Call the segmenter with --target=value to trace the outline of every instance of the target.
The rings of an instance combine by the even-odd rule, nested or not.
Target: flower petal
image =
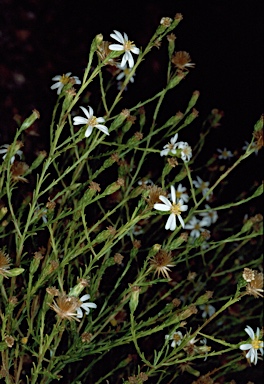
[[[154,206],[155,209],[162,211],[170,211],[170,207],[168,205],[157,203],[155,203]]]
[[[135,54],[139,54],[140,50],[139,48],[135,47],[134,47],[130,50]]]
[[[171,203],[165,196],[161,195],[160,194],[159,198],[163,203],[169,207],[171,207],[172,204]]]
[[[172,184],[171,189],[171,198],[173,203],[175,204],[176,202],[176,195],[175,188]]]
[[[74,125],[78,125],[83,124],[81,125],[86,125],[88,121],[89,120],[85,118],[80,116],[77,116],[73,118],[73,123]]]
[[[123,44],[125,43],[123,42],[125,42],[123,37],[121,33],[119,31],[115,30],[114,29],[114,33],[110,34],[111,37]]]
[[[166,231],[167,230],[170,229],[172,231],[176,229],[176,218],[175,214],[171,213],[169,217],[165,226]]]
[[[86,294],[84,295],[79,299],[83,302],[86,301],[90,299],[90,295],[88,294]]]
[[[94,126],[97,128],[107,135],[109,135],[108,128],[107,127],[103,125],[98,124]]]
[[[109,47],[110,50],[118,51],[122,51],[124,50],[124,46],[123,45],[115,44],[110,44]]]
[[[92,128],[94,128],[92,126],[88,126],[88,128],[87,128],[85,133],[85,137],[89,137],[90,136],[92,132]]]
[[[184,222],[181,216],[182,215],[178,215],[178,218],[181,224],[182,228],[186,227],[185,226]]]

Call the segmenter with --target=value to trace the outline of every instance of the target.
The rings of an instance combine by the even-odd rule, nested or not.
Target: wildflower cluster
[[[263,354],[263,332],[258,326],[255,333],[250,325],[243,324],[246,317],[252,325],[260,325],[263,291],[263,274],[261,264],[261,239],[263,216],[257,211],[262,188],[259,179],[246,191],[232,179],[232,172],[250,156],[261,149],[263,142],[263,117],[255,124],[251,142],[243,149],[230,150],[216,144],[201,162],[199,157],[204,148],[205,137],[219,127],[223,112],[214,108],[201,124],[197,122],[199,91],[192,92],[183,113],[177,109],[170,112],[170,118],[164,118],[161,106],[194,67],[189,52],[175,50],[176,36],[172,32],[183,18],[180,13],[173,18],[163,17],[148,44],[140,49],[125,33],[114,30],[106,42],[100,33],[92,41],[88,62],[81,80],[70,72],[52,78],[51,92],[57,99],[51,118],[48,146],[25,133],[29,129],[33,129],[40,116],[36,110],[20,124],[14,136],[0,147],[0,354],[0,379],[9,384],[27,381],[31,383],[74,382],[114,383],[171,382],[213,383],[223,371],[222,382],[226,382],[226,376],[236,370],[249,369],[258,364]],[[128,82],[134,83],[136,69],[161,43],[168,46],[167,76],[158,93],[146,99],[136,93],[134,102],[126,100]],[[188,135],[193,141],[192,128],[198,126],[200,134],[197,144],[178,140]],[[238,188],[233,200],[221,191]],[[29,155],[27,149],[35,146],[36,150]],[[249,337],[245,342],[243,328]],[[139,70],[136,79],[142,80]]]

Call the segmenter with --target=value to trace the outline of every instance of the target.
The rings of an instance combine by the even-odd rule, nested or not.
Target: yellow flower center
[[[93,116],[88,120],[87,125],[90,126],[94,127],[97,123],[97,118],[94,116]]]
[[[134,46],[135,48],[135,45],[133,41],[129,41],[128,39],[128,41],[124,43],[124,50],[126,51],[130,51]]]
[[[60,81],[63,85],[67,85],[65,84],[69,83],[70,79],[71,78],[63,74],[60,79]]]
[[[260,340],[257,338],[251,341],[253,342],[251,343],[253,348],[257,350],[257,349],[261,348],[261,340]]]
[[[173,338],[177,343],[180,339],[181,341],[181,338],[179,334],[174,334],[173,337]]]
[[[208,188],[207,185],[207,183],[206,182],[202,182],[200,187],[201,189],[202,190]]]
[[[130,68],[126,68],[124,69],[123,70],[123,71],[126,76],[129,75],[130,71]]]
[[[181,151],[186,155],[192,154],[191,153],[191,147],[187,146],[188,147],[186,147]]]
[[[173,203],[170,209],[173,214],[177,215],[181,215],[181,211],[180,206],[181,208],[180,204],[175,204]]]

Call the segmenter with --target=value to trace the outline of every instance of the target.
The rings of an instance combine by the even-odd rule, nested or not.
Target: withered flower
[[[10,269],[11,261],[10,257],[1,250],[0,251],[0,275],[4,276],[4,277],[8,278],[6,272]]]
[[[13,344],[14,346],[14,341],[15,341],[13,337],[11,336],[5,336],[4,340],[5,340],[6,343],[9,348],[12,348]]]
[[[264,290],[263,289],[263,273],[247,268],[245,268],[243,273],[243,277],[248,283],[246,287],[246,291],[248,295],[251,295],[255,297],[255,298],[264,297],[263,294]]]
[[[263,129],[256,131],[253,132],[253,136],[255,140],[254,145],[255,143],[256,148],[259,150],[264,146],[263,133]]]
[[[120,253],[116,253],[114,256],[114,259],[115,263],[121,265],[122,263],[122,259],[123,261],[124,255],[123,257]]]
[[[167,251],[161,249],[155,256],[150,259],[150,265],[153,270],[154,268],[154,276],[157,272],[159,279],[159,277],[161,273],[164,278],[166,278],[170,279],[168,272],[172,272],[171,271],[169,267],[173,267],[172,260],[171,252],[167,252]]]
[[[91,333],[85,332],[81,335],[81,339],[83,343],[89,343],[91,340],[93,335]]]
[[[28,180],[25,178],[23,176],[29,168],[29,167],[25,162],[19,161],[14,161],[14,162],[11,167],[12,179],[14,181],[20,181],[28,183]]]
[[[194,68],[195,64],[193,63],[191,63],[191,58],[189,54],[185,51],[178,51],[173,55],[171,60],[178,70],[183,71],[184,69],[193,68]]]
[[[62,320],[66,319],[71,321],[73,320],[80,321],[77,317],[77,313],[76,311],[79,306],[78,298],[77,298],[73,296],[61,295],[55,300],[53,300],[53,304],[49,304],[49,305],[57,314]]]
[[[111,51],[109,48],[109,46],[111,43],[107,41],[102,41],[100,45],[97,46],[97,54],[101,60],[102,61],[104,61],[111,52]],[[118,61],[112,58],[109,58],[105,64],[107,65],[116,66],[118,63]]]
[[[153,208],[155,203],[157,203],[161,200],[159,200],[159,196],[161,195],[166,197],[167,195],[167,193],[166,192],[161,189],[163,188],[158,187],[155,185],[151,186],[148,186],[149,193],[149,197],[146,200],[147,203],[150,208]]]

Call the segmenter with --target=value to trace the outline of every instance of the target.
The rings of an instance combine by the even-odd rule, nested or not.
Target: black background
[[[163,112],[165,117],[171,116],[186,105],[194,89],[202,92],[196,107],[200,113],[198,119],[193,123],[188,139],[193,144],[192,135],[196,136],[203,121],[214,107],[224,111],[224,117],[220,127],[209,140],[213,152],[217,148],[225,146],[231,150],[242,148],[245,140],[250,141],[254,123],[258,120],[263,110],[263,8],[261,0],[240,1],[236,0],[170,0],[156,1],[144,0],[126,1],[44,0],[40,1],[34,0],[22,1],[0,0],[0,112],[0,145],[11,142],[16,126],[13,116],[18,113],[23,118],[28,116],[33,108],[39,109],[41,116],[38,126],[38,132],[40,136],[34,139],[36,148],[43,149],[47,144],[51,112],[56,99],[56,92],[51,90],[52,77],[70,71],[81,78],[87,62],[90,43],[96,34],[102,33],[105,40],[110,40],[110,34],[114,29],[128,34],[129,39],[133,40],[138,47],[144,47],[156,29],[163,16],[173,17],[177,13],[183,13],[183,19],[174,32],[177,36],[176,49],[188,51],[196,65],[172,96]],[[136,74],[135,83],[129,85],[127,107],[152,95],[165,85],[167,50],[165,40],[160,50],[153,50]],[[250,166],[244,174],[238,173],[237,180],[259,178],[260,170]],[[253,378],[249,369],[245,375],[243,383]]]
[[[212,108],[220,108],[225,114],[221,130],[217,131],[215,138],[217,143],[223,143],[231,149],[242,147],[244,140],[250,140],[253,125],[262,113],[263,97],[263,9],[261,0],[242,1],[232,0],[227,1],[215,0],[111,1],[68,0],[42,1],[33,0],[23,1],[1,0],[1,52],[0,75],[2,117],[0,121],[1,143],[11,139],[8,136],[15,124],[12,119],[15,112],[26,117],[34,107],[40,111],[43,123],[48,124],[52,105],[56,97],[56,92],[50,90],[52,76],[70,71],[81,78],[87,61],[90,43],[96,34],[103,33],[105,41],[111,39],[109,34],[115,29],[128,34],[129,39],[134,40],[137,46],[144,47],[155,30],[163,16],[173,17],[178,12],[183,13],[183,19],[175,31],[177,37],[175,49],[188,51],[196,67],[180,87],[169,116],[180,109],[182,100],[187,101],[194,90],[198,90],[202,93],[196,108],[201,112],[196,124],[198,128]],[[130,85],[131,95],[140,94],[140,99],[153,93],[164,85],[166,70],[166,45],[165,40],[160,50],[153,51],[139,70],[134,85]]]

